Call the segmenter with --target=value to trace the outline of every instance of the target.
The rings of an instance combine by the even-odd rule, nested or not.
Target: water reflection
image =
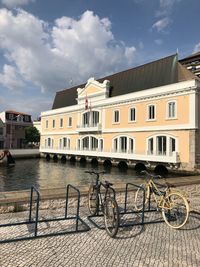
[[[92,170],[105,171],[104,167],[101,165],[97,166],[93,166],[89,163],[84,165],[79,163],[72,163],[68,161],[65,163],[49,161],[48,163],[45,159],[27,159],[25,160],[17,160],[15,166],[9,167],[3,166],[5,167],[0,166],[0,191],[10,191],[28,189],[33,185],[37,186],[39,188],[55,188],[64,187],[70,183],[74,185],[88,185],[95,178],[84,172],[87,170]],[[117,168],[113,167],[112,169],[106,171],[107,173],[104,175],[104,179],[110,181],[114,183],[119,182],[134,182],[134,180],[138,178],[138,174],[133,170],[129,169],[124,172],[120,172]]]

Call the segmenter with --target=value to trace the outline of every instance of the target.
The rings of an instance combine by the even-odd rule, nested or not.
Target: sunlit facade
[[[61,91],[56,94],[52,110],[41,112],[41,145],[40,150],[43,155],[52,155],[81,158],[85,157],[89,160],[94,158],[102,162],[108,159],[112,163],[123,161],[132,166],[139,164],[155,167],[161,165],[174,169],[185,170],[193,170],[198,167],[200,153],[199,138],[199,107],[200,99],[199,95],[200,81],[177,61],[177,54],[127,71],[125,71],[97,80],[90,78],[86,84]]]

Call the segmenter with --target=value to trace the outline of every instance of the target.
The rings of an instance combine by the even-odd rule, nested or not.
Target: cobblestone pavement
[[[175,230],[171,229],[164,223],[148,224],[143,228],[140,226],[134,226],[120,229],[116,238],[112,239],[106,234],[105,230],[100,230],[91,225],[91,231],[80,233],[52,237],[42,238],[4,244],[0,244],[0,267],[9,267],[36,266],[41,267],[48,266],[78,266],[114,266],[118,267],[123,266],[147,266],[160,267],[165,266],[169,267],[188,266],[200,267],[200,185],[194,185],[182,188],[187,190],[190,198],[192,211],[190,215],[188,223],[180,230]],[[19,226],[10,228],[0,228],[0,239],[6,238],[10,235],[23,235],[23,231],[31,232],[30,227],[25,229]],[[70,221],[66,226],[64,222],[58,222],[53,224],[49,223],[39,226],[39,232],[50,228],[51,230],[62,229],[73,227]],[[0,214],[0,221],[1,224],[14,219],[22,220],[27,212]],[[154,220],[160,218],[160,213],[150,213],[144,218]],[[86,208],[81,208],[81,214],[89,225],[89,221],[86,218]],[[62,210],[54,210],[52,214],[61,214]],[[41,217],[49,216],[49,213],[42,211]],[[123,216],[122,221],[130,220],[129,217],[125,218]],[[139,216],[135,216],[132,220],[139,220]],[[99,218],[97,222],[102,223],[102,218]]]

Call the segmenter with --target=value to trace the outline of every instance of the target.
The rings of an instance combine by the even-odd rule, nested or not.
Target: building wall
[[[113,139],[122,136],[126,136],[134,140],[134,153],[138,155],[146,155],[148,152],[148,138],[154,137],[154,145],[156,145],[156,136],[165,136],[174,138],[176,141],[176,148],[180,161],[180,168],[190,169],[194,168],[196,161],[196,153],[198,149],[200,155],[199,147],[196,147],[198,142],[197,133],[196,129],[200,123],[200,116],[198,116],[200,109],[198,103],[200,103],[200,97],[195,91],[199,89],[195,80],[180,83],[135,93],[112,98],[108,98],[105,90],[101,92],[101,88],[98,84],[86,85],[85,89],[79,90],[77,105],[60,109],[44,112],[41,117],[41,147],[45,152],[45,139],[50,138],[54,139],[53,148],[59,150],[60,140],[64,137],[70,138],[70,150],[77,150],[77,140],[88,136],[92,136],[104,140],[104,152],[113,152]],[[99,111],[101,128],[99,131],[92,129],[80,129],[82,115],[85,111],[85,103],[87,97],[89,111]],[[176,107],[175,112],[175,117],[171,118],[168,117],[168,102],[175,102]],[[148,105],[155,105],[155,119],[151,120],[148,119]],[[130,108],[134,107],[136,111],[136,120],[130,123]],[[119,123],[113,123],[113,113],[118,109],[120,116]],[[68,127],[68,120],[70,116],[72,119],[72,126]],[[61,118],[63,121],[63,127],[59,126]],[[53,128],[53,119],[56,125]],[[48,128],[45,126],[48,120]]]

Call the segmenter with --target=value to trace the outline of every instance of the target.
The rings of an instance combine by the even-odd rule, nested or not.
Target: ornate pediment
[[[103,81],[103,83],[98,82],[98,81],[93,78],[89,78],[84,88],[78,88],[77,91],[77,95],[78,95],[77,99],[77,103],[79,104],[83,104],[85,101],[86,96],[91,100],[94,102],[96,102],[104,99],[108,97],[109,95],[110,81],[106,80]]]

